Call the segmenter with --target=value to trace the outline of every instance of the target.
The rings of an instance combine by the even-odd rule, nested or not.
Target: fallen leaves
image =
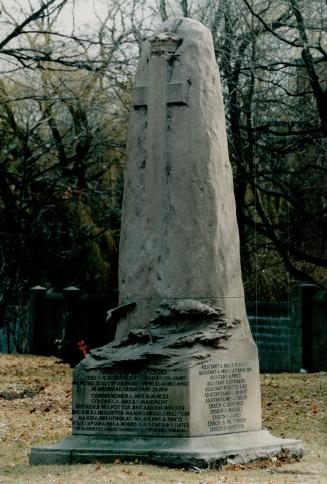
[[[319,408],[317,404],[314,403],[312,406],[312,412],[313,414],[317,414],[319,412]]]
[[[322,429],[327,417],[327,406],[326,402],[327,390],[327,374],[322,372],[318,374],[289,374],[285,373],[270,375],[262,375],[262,399],[263,421],[264,427],[272,431],[272,433],[278,436],[294,437],[301,438],[301,434],[311,436],[316,435],[322,442],[323,438]]]
[[[3,442],[1,460],[4,462],[12,460],[17,464],[26,463],[26,456],[31,446],[48,441],[49,442],[62,438],[70,432],[70,423],[68,417],[71,411],[71,370],[67,365],[61,366],[55,365],[56,358],[37,357],[26,355],[0,355],[0,405],[1,409],[0,428],[0,438]]]
[[[97,463],[83,466],[63,466],[57,473],[51,466],[43,470],[27,467],[27,455],[31,447],[44,443],[58,442],[71,433],[71,388],[72,370],[68,365],[58,364],[58,359],[20,355],[0,355],[0,459],[1,463],[0,476],[0,482],[35,483],[52,482],[56,484],[63,483],[110,482],[114,483],[125,482],[134,484],[153,483],[202,483],[215,484],[229,482],[262,482],[275,484],[276,480],[267,474],[270,469],[281,470],[278,482],[286,483],[291,482],[282,472],[285,463],[290,463],[286,455],[274,461],[262,461],[244,466],[236,465],[229,465],[218,471],[210,471],[201,477],[191,472],[143,465],[141,461],[125,462],[117,458],[114,465]],[[325,439],[323,431],[326,419],[327,374],[294,374],[262,375],[262,393],[263,425],[275,435],[305,439],[308,443],[305,455],[305,461],[295,465],[300,469],[310,458],[314,465],[323,460]],[[12,476],[20,476],[20,479],[1,480],[8,473]],[[1,395],[11,395],[11,399],[1,398]],[[310,484],[314,481],[315,474],[310,475]]]

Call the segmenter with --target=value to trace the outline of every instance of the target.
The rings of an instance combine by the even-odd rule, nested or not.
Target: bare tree
[[[267,283],[266,275],[272,274],[281,262],[292,278],[325,284],[327,279],[326,270],[327,254],[323,235],[326,229],[326,208],[323,202],[327,189],[321,185],[321,180],[326,180],[326,169],[321,162],[326,155],[325,130],[326,92],[323,86],[326,75],[325,55],[322,46],[326,39],[326,34],[316,22],[319,18],[321,1],[312,2],[309,9],[294,2],[251,2],[244,0],[238,3],[242,16],[236,16],[232,4],[225,3],[223,24],[224,28],[223,41],[217,49],[224,80],[227,86],[226,100],[230,139],[230,151],[235,172],[235,187],[241,236],[243,244],[244,268],[253,274],[250,264],[256,265],[256,285],[262,280],[262,289]],[[289,280],[277,271],[278,282],[285,290]],[[305,28],[305,16],[310,28]]]
[[[1,118],[0,176],[1,270],[0,303],[1,325],[5,319],[14,318],[13,310],[20,294],[22,304],[26,304],[26,291],[28,286],[38,283],[57,286],[74,283],[89,290],[112,291],[116,286],[116,277],[122,184],[122,169],[124,161],[126,123],[129,103],[129,84],[138,51],[133,18],[125,15],[116,3],[107,15],[98,18],[97,29],[90,35],[79,35],[58,29],[59,20],[68,2],[49,0],[26,12],[18,5],[16,15],[2,1],[2,9],[6,23],[6,33],[1,43],[0,94]],[[142,24],[139,16],[137,28]]]
[[[248,296],[283,297],[291,278],[326,284],[327,249],[325,240],[326,224],[326,58],[326,8],[324,0],[314,0],[309,3],[298,0],[195,0],[158,0],[157,6],[151,0],[135,0],[108,2],[107,10],[98,15],[92,32],[79,32],[72,19],[68,27],[60,21],[72,13],[67,0],[42,0],[38,5],[27,3],[25,8],[15,1],[15,9],[9,8],[9,2],[1,0],[3,38],[0,42],[0,129],[2,142],[0,148],[0,269],[1,273],[0,318],[8,318],[8,308],[18,293],[22,294],[30,284],[40,283],[58,285],[74,283],[93,290],[109,290],[115,283],[126,129],[130,99],[131,80],[143,41],[162,21],[172,16],[182,15],[201,20],[211,29],[218,63],[221,71],[227,119],[230,154],[233,167],[244,271]]]
[[[290,278],[323,284],[327,282],[326,264],[327,258],[324,233],[326,229],[326,168],[323,161],[326,156],[326,71],[326,6],[324,0],[315,0],[309,3],[297,0],[221,0],[217,2],[202,0],[191,2],[184,0],[179,2],[164,2],[164,12],[196,18],[206,24],[212,31],[217,59],[221,72],[224,92],[231,160],[234,171],[235,191],[242,247],[243,265],[248,292],[254,297],[257,290],[267,297],[279,297],[288,290]],[[162,10],[158,10],[158,17],[163,19]]]

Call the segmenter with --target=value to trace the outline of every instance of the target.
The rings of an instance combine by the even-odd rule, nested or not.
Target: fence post
[[[78,331],[78,302],[82,293],[78,287],[70,286],[63,289],[63,333],[62,340],[72,342],[74,342],[76,339]]]
[[[318,287],[313,284],[303,283],[298,283],[293,286],[292,293],[291,324],[291,331],[292,359],[291,364],[293,372],[299,372],[303,368],[311,371],[313,362],[312,357],[312,302],[314,293]]]
[[[43,300],[47,290],[46,288],[38,285],[30,288],[30,314],[29,333],[27,346],[26,351],[30,354],[37,353],[39,349],[37,340],[38,336],[42,330],[42,312]]]
[[[326,349],[327,333],[326,315],[327,315],[327,289],[317,287],[316,291],[312,295],[312,366],[311,370],[315,372],[322,371],[327,371],[327,353]]]

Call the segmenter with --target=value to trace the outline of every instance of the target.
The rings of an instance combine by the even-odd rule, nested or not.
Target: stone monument
[[[198,22],[183,17],[166,21],[144,45],[135,80],[129,126],[127,167],[122,218],[119,277],[120,305],[109,313],[109,323],[116,326],[115,341],[93,351],[74,371],[73,392],[73,433],[63,443],[31,449],[30,464],[88,462],[99,460],[110,462],[117,458],[172,465],[211,467],[230,462],[244,462],[278,455],[285,450],[299,457],[302,453],[302,442],[275,438],[262,429],[258,356],[247,321],[240,265],[239,242],[231,167],[229,163],[221,86],[210,31]]]

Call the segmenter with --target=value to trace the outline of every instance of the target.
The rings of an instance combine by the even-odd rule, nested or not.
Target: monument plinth
[[[229,163],[224,113],[219,76],[210,32],[200,22],[178,17],[164,23],[144,45],[135,80],[128,136],[128,160],[125,183],[120,250],[119,275],[120,306],[109,313],[109,323],[116,326],[116,340],[91,352],[74,371],[73,394],[73,433],[61,444],[32,449],[29,460],[32,464],[90,462],[97,460],[109,462],[119,458],[172,465],[212,467],[229,462],[243,462],[277,456],[286,450],[297,457],[302,455],[302,442],[279,439],[262,430],[261,417],[259,366],[256,346],[252,338],[246,314],[240,264],[239,243],[231,167]]]

